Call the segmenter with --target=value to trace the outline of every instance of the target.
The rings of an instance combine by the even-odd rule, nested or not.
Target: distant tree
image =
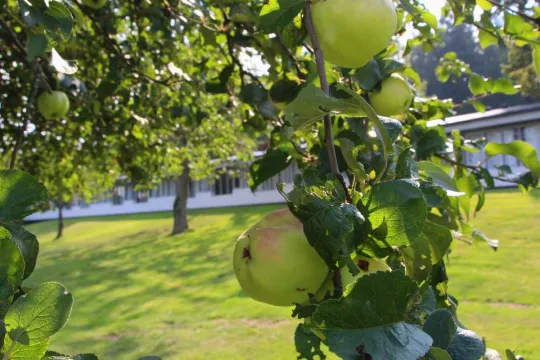
[[[469,77],[465,76],[457,78],[453,76],[449,79],[437,70],[444,55],[449,52],[454,52],[460,60],[469,65],[471,71],[485,77],[492,78],[499,78],[503,76],[501,65],[506,61],[507,51],[496,46],[492,46],[482,49],[477,39],[475,28],[469,24],[465,24],[455,27],[445,22],[446,30],[443,36],[442,44],[434,47],[432,51],[426,53],[419,46],[412,50],[410,58],[411,64],[418,71],[425,83],[425,96],[436,96],[440,98],[453,98],[455,104],[465,102],[470,96],[468,85]],[[520,95],[511,96],[500,94],[495,94],[483,100],[486,108],[517,105],[530,101]],[[471,112],[476,110],[471,106],[455,108],[460,112]]]
[[[535,71],[533,61],[533,50],[529,45],[521,47],[514,45],[509,50],[507,63],[502,65],[502,72],[508,77],[521,86],[521,90],[524,95],[536,98],[540,98],[540,81]]]

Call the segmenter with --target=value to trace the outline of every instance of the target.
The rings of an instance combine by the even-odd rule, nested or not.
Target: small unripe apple
[[[233,21],[238,23],[249,24],[253,23],[255,18],[251,11],[250,7],[245,4],[240,3],[236,3],[232,5],[229,14],[229,18]]]
[[[345,291],[346,286],[352,283],[359,277],[373,273],[379,271],[391,271],[391,268],[384,262],[378,259],[375,259],[360,255],[357,255],[353,260],[361,272],[355,276],[351,274],[347,267],[340,268],[341,279],[343,288]]]
[[[325,60],[342,67],[353,68],[361,67],[368,63],[376,54],[385,49],[392,37],[397,27],[397,17],[395,7],[392,0],[316,0],[312,6],[312,16],[315,29]]]
[[[94,9],[98,9],[102,7],[106,4],[107,0],[82,0],[82,2],[84,5]]]
[[[381,81],[380,90],[375,90],[369,94],[369,98],[371,105],[377,114],[384,116],[393,116],[401,114],[407,111],[413,99],[413,94],[411,89],[407,82],[399,75],[394,74]]]
[[[50,120],[58,119],[64,117],[68,113],[70,104],[67,96],[64,92],[60,91],[54,91],[50,92],[44,92],[38,97],[37,102],[38,109],[45,119]]]
[[[316,251],[309,243],[303,231],[303,225],[287,208],[271,212],[241,235],[237,241],[234,252],[233,259],[234,272],[240,285],[245,293],[255,300],[277,306],[289,306],[310,302],[309,294],[315,294],[328,276],[329,270],[326,264]]]
[[[295,81],[287,79],[281,79],[276,82],[270,89],[269,94],[271,100],[278,109],[284,110],[287,104],[291,102],[295,99],[298,94],[300,90],[300,85]]]

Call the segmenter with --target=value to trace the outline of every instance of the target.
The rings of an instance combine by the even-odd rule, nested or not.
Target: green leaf
[[[42,56],[47,49],[48,45],[48,41],[45,35],[41,34],[34,34],[30,33],[28,37],[27,45],[27,49],[28,59],[32,60],[36,57]]]
[[[488,11],[493,7],[493,4],[491,3],[487,0],[476,0],[476,4],[482,8],[483,10]]]
[[[431,273],[432,267],[431,252],[428,240],[425,236],[420,235],[412,241],[411,246],[405,248],[401,250],[405,266],[407,270],[407,275],[420,284],[428,279]]]
[[[485,94],[487,92],[485,86],[485,81],[480,75],[473,73],[470,77],[468,87],[472,94],[476,96],[479,95]]]
[[[326,357],[321,349],[321,341],[310,329],[305,327],[304,324],[299,324],[296,329],[295,334],[295,343],[296,351],[301,355],[296,359],[305,359],[310,360],[321,359],[325,359]]]
[[[12,240],[8,231],[0,226],[0,300],[8,299],[10,297],[15,293],[18,286],[20,285],[23,278],[24,270],[24,259],[16,243]]]
[[[363,146],[355,146],[353,141],[345,137],[340,137],[336,139],[341,149],[342,154],[348,166],[358,179],[363,181],[368,178],[368,176],[362,163],[357,160],[358,153],[363,149]]]
[[[515,352],[509,349],[506,349],[505,353],[507,358],[507,360],[518,360],[518,359],[515,354]]]
[[[429,221],[426,221],[422,230],[422,234],[420,235],[426,238],[429,244],[431,251],[431,259],[433,265],[439,263],[447,253],[453,240],[452,235],[449,229],[443,226],[441,226]]]
[[[377,59],[373,58],[369,63],[362,67],[355,70],[353,77],[354,81],[359,85],[361,89],[367,92],[371,91],[382,81],[394,73],[405,69],[405,65],[392,59]]]
[[[35,211],[29,208],[30,206],[44,203],[48,201],[47,191],[44,186],[27,173],[17,170],[0,170],[0,222],[8,222],[22,219]]]
[[[540,77],[540,45],[535,45],[533,48],[533,62],[535,71],[538,77],[539,75]]]
[[[437,29],[438,25],[438,21],[436,16],[430,12],[426,10],[427,11],[422,11],[421,15],[423,20],[432,28],[435,29]]]
[[[42,342],[24,346],[19,346],[19,344],[15,345],[10,354],[8,359],[13,360],[32,360],[41,359],[46,352],[49,344],[49,339]],[[6,345],[8,342],[11,343],[9,337],[6,337]]]
[[[354,249],[354,230],[360,226],[365,220],[363,216],[357,208],[351,204],[344,202],[345,196],[343,189],[337,179],[330,180],[323,182],[317,178],[318,173],[313,168],[304,172],[304,178],[298,177],[291,193],[285,194],[283,185],[278,189],[287,202],[290,209],[296,217],[300,219],[304,225],[304,232],[309,242],[324,260],[330,268],[340,267],[348,263],[352,263],[350,255]]]
[[[228,65],[221,71],[219,75],[219,79],[221,84],[226,84],[229,80],[234,71],[234,69],[235,67],[233,63],[232,65]]]
[[[71,11],[60,1],[52,1],[48,9],[43,12],[42,17],[42,23],[45,27],[49,36],[51,36],[56,42],[64,42],[68,40],[71,35],[74,23]]]
[[[96,355],[92,354],[78,354],[73,357],[73,360],[98,360],[98,358]],[[161,360],[161,358],[157,357],[153,356],[155,357],[144,357],[150,359],[153,358],[155,359],[153,360]]]
[[[226,85],[221,83],[208,82],[205,84],[205,88],[206,92],[213,94],[227,94],[228,92]]]
[[[396,175],[396,179],[418,178],[418,169],[417,164],[414,159],[415,152],[413,148],[409,146],[401,151],[398,157],[398,161],[397,162],[395,171]]]
[[[30,345],[34,345],[42,343],[46,341],[63,327],[67,321],[70,315],[73,302],[73,298],[71,294],[67,292],[66,288],[60,284],[55,282],[49,282],[39,285],[34,288],[26,295],[20,297],[15,301],[6,314],[5,320],[8,336],[4,345],[4,351],[11,348],[15,350],[21,350]]]
[[[468,220],[470,213],[470,199],[475,195],[476,191],[479,186],[478,180],[476,178],[474,174],[468,174],[461,174],[463,175],[455,174],[460,176],[456,178],[456,182],[458,189],[462,192],[466,194],[458,198],[460,205],[465,212]]]
[[[486,145],[485,150],[486,155],[488,158],[499,155],[510,155],[515,157],[523,163],[531,172],[536,177],[540,177],[540,161],[535,148],[526,142],[519,140],[506,144],[491,142]]]
[[[396,141],[401,133],[402,129],[402,124],[399,120],[387,117],[378,116],[381,121],[389,137],[393,144]]]
[[[39,250],[39,244],[36,237],[31,233],[25,230],[22,226],[12,223],[0,223],[11,235],[12,240],[17,244],[22,255],[25,263],[24,268],[24,273],[23,280],[29,277],[33,271],[35,267]]]
[[[429,128],[426,128],[417,124],[413,128],[412,143],[416,150],[418,159],[428,159],[432,154],[446,151],[447,134],[442,126],[437,126]]]
[[[515,87],[511,80],[506,78],[500,78],[495,81],[494,86],[492,90],[492,93],[501,93],[507,95],[514,95],[520,92],[519,88]]]
[[[469,360],[477,360],[483,355],[485,350],[484,345],[480,337],[472,331],[463,329],[458,327],[450,311],[443,309],[439,309],[429,316],[424,326],[423,330],[433,338],[433,346],[447,351],[450,355],[452,359]]]
[[[533,26],[520,16],[510,13],[512,12],[504,11],[504,30],[506,34],[513,35],[525,35],[529,32],[534,31]]]
[[[446,351],[442,349],[433,346],[425,356],[426,360],[452,360],[450,354]]]
[[[263,31],[266,33],[278,32],[283,29],[299,14],[303,7],[305,2],[302,0],[270,0],[268,4],[264,5],[259,15],[260,25]]]
[[[358,278],[354,284],[354,288],[345,296],[339,299],[331,299],[324,302],[319,305],[312,318],[317,329],[327,337],[326,343],[330,350],[343,359],[358,359],[361,353],[368,354],[374,359],[397,360],[416,360],[428,351],[432,341],[428,336],[416,327],[405,322],[412,307],[418,296],[418,286],[401,271],[387,272],[382,271]]]
[[[341,85],[334,87],[333,96],[327,96],[320,88],[310,85],[301,90],[296,99],[287,106],[286,111],[286,120],[290,122],[295,129],[303,129],[311,125],[322,118],[327,112],[343,115],[368,117],[371,122],[377,129],[382,139],[383,145],[383,156],[385,162],[387,158],[387,155],[393,153],[393,143],[387,132],[383,123],[376,113],[369,104],[363,97],[351,90]],[[378,179],[382,176],[386,167],[386,162],[382,170],[378,175]]]
[[[442,168],[435,164],[429,161],[421,161],[417,163],[417,165],[421,175],[424,174],[428,177],[432,179],[434,185],[439,186],[446,191],[447,195],[452,197],[457,196],[461,196],[465,194],[459,191],[456,184],[455,180],[450,177]]]
[[[498,39],[496,35],[495,37],[492,33],[482,29],[480,29],[479,32],[479,39],[482,49],[485,49],[490,46],[498,44]]]
[[[374,237],[387,243],[393,246],[408,246],[421,233],[427,214],[427,205],[422,193],[419,188],[404,180],[394,180],[387,182],[381,183],[374,185],[362,200],[362,203],[367,210],[369,214],[367,218],[372,228]]]
[[[287,152],[276,149],[269,149],[263,157],[253,162],[249,169],[250,180],[249,178],[248,183],[252,191],[255,191],[257,187],[265,181],[280,173],[290,165],[292,158]]]

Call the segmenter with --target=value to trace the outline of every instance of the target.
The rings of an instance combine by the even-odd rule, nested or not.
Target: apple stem
[[[313,23],[311,11],[311,0],[306,0],[304,7],[304,16],[306,28],[310,38],[313,48],[322,90],[326,96],[330,96],[330,91],[325,69],[324,56]],[[339,170],[333,137],[331,116],[329,112],[327,112],[324,117],[324,122],[326,146],[329,157],[330,168],[332,173],[336,176],[345,191],[347,202],[352,203],[352,199],[347,187]]]

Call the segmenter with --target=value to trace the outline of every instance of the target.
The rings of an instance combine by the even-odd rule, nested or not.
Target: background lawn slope
[[[103,359],[133,359],[145,355],[158,355],[166,359],[296,359],[293,336],[296,323],[289,318],[292,309],[268,306],[251,300],[243,295],[232,272],[231,258],[235,240],[241,232],[265,214],[283,205],[190,211],[190,232],[175,236],[168,235],[172,225],[170,213],[148,214],[85,219],[67,220],[64,238],[54,242],[56,222],[47,222],[28,226],[42,243],[38,269],[30,279],[31,284],[53,280],[60,281],[73,293],[75,300],[73,313],[66,327],[54,337],[50,348],[66,353],[95,352]],[[458,243],[450,258],[450,292],[460,299],[460,319],[470,328],[487,338],[488,346],[502,350],[506,347],[514,348],[530,359],[540,358],[540,345],[537,340],[540,335],[540,291],[537,276],[540,272],[540,198],[515,192],[502,191],[489,193],[488,206],[473,222],[488,235],[501,241],[501,249],[496,254],[484,243],[472,245]]]

